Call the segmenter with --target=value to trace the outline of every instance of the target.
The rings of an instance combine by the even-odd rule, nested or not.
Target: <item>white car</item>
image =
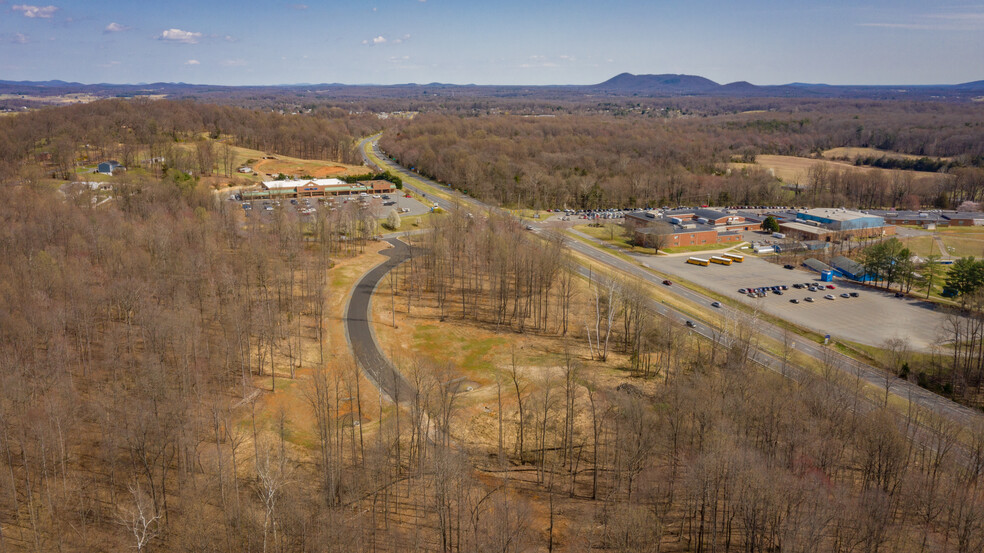
[[[834,300],[835,298],[836,297],[831,294],[828,294],[824,296],[824,298],[830,300]]]

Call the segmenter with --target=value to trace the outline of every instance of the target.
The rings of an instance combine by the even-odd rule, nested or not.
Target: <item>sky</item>
[[[796,82],[881,85],[952,84],[984,79],[984,4],[938,2],[934,0],[691,0],[687,1],[597,0],[346,0],[285,2],[246,0],[57,0],[30,5],[19,0],[0,0],[0,80],[61,80],[88,83],[178,82],[227,85],[319,83],[373,84],[432,83],[525,85],[598,83],[622,72],[641,74],[682,73],[703,76],[721,83],[743,80],[762,85]]]

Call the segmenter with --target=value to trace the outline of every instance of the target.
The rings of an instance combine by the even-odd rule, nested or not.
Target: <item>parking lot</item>
[[[883,292],[842,279],[834,279],[835,289],[815,292],[792,288],[794,283],[820,283],[819,274],[803,269],[788,270],[758,258],[745,255],[745,261],[727,266],[712,264],[707,267],[685,263],[688,256],[639,258],[647,265],[659,271],[676,276],[718,293],[755,307],[763,311],[833,338],[880,346],[889,338],[898,337],[907,339],[913,349],[926,350],[937,340],[944,321],[944,315],[933,308],[933,304],[913,299],[895,297],[893,292]],[[737,291],[742,288],[770,287],[785,284],[788,288],[779,296],[771,292],[754,299]],[[842,298],[839,294],[857,292],[859,297]],[[813,303],[804,301],[806,297],[813,297]],[[827,294],[833,295],[835,299],[824,299]],[[792,298],[798,300],[797,304],[791,303]]]
[[[361,197],[357,195],[343,196],[335,196],[324,198],[306,198],[271,200],[255,200],[244,202],[239,202],[244,208],[247,214],[254,213],[262,216],[271,214],[277,206],[302,216],[313,216],[318,205],[326,205],[336,208],[340,208],[350,204],[356,205],[361,201],[365,203],[372,212],[374,217],[381,219],[387,217],[391,209],[396,209],[402,217],[422,215],[430,211],[431,207],[413,198],[408,198],[401,192],[391,194]],[[246,209],[247,204],[250,208]]]

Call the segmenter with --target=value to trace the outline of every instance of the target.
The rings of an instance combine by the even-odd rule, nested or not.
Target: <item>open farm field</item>
[[[843,159],[854,160],[858,158],[878,158],[883,157],[893,159],[901,159],[914,160],[929,156],[921,156],[871,148],[861,147],[839,147],[826,150],[823,153],[823,157],[829,160],[834,160]],[[944,161],[948,161],[953,158],[947,157],[943,157],[939,158],[931,157],[933,159],[938,159]]]
[[[16,94],[0,94],[0,101],[9,100],[23,100],[58,106],[83,103],[89,103],[100,99],[100,97],[92,94],[84,93],[71,93],[69,94],[50,96],[22,95]]]
[[[791,156],[773,155],[758,155],[755,163],[732,163],[730,166],[740,168],[756,167],[773,170],[775,176],[788,184],[797,184],[803,186],[809,185],[809,172],[812,167],[818,164],[823,164],[831,171],[854,172],[865,174],[880,174],[888,183],[898,174],[906,173],[912,177],[914,184],[918,185],[931,184],[938,176],[933,173],[887,169],[858,166],[845,162]]]

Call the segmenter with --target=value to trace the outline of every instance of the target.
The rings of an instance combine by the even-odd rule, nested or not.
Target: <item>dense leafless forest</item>
[[[362,157],[353,149],[356,138],[369,134],[380,128],[379,120],[373,115],[351,116],[339,109],[325,108],[303,116],[295,116],[187,101],[107,100],[88,104],[36,111],[0,120],[0,182],[9,182],[22,170],[29,171],[36,166],[26,162],[44,154],[51,162],[46,166],[56,173],[69,175],[79,159],[117,158],[126,166],[133,166],[148,159],[158,158],[173,159],[173,143],[193,139],[203,133],[213,138],[232,137],[241,146],[304,158],[332,160],[359,164]],[[206,167],[210,173],[214,162],[210,160]]]
[[[353,162],[355,140],[384,126],[376,116],[329,109],[293,115],[183,102],[108,101],[0,118],[0,463],[0,552],[105,550],[234,552],[427,551],[459,552],[594,551],[798,552],[979,551],[984,547],[984,426],[963,427],[944,416],[873,394],[823,360],[795,379],[765,371],[748,358],[757,341],[754,316],[722,322],[717,341],[706,340],[651,311],[649,291],[634,280],[583,270],[557,239],[540,240],[510,219],[459,210],[433,217],[433,232],[405,236],[414,253],[376,293],[376,331],[382,340],[398,341],[397,328],[463,329],[528,347],[502,350],[482,374],[465,374],[445,356],[405,353],[394,357],[411,390],[395,407],[354,367],[341,325],[343,306],[355,278],[379,261],[376,221],[354,207],[319,211],[311,223],[279,209],[261,222],[200,185],[147,175],[114,177],[112,200],[95,206],[92,191],[60,191],[57,176],[87,152],[150,159],[176,141],[211,135],[270,152]],[[675,111],[565,114],[552,117],[422,115],[385,133],[388,152],[482,197],[518,204],[685,201],[697,194],[728,194],[732,201],[788,195],[763,173],[727,175],[723,163],[768,152],[805,154],[834,145],[871,145],[894,132],[893,150],[959,157],[973,176],[981,128],[972,106],[843,105],[844,113],[785,114],[699,115],[680,105]],[[474,378],[487,395],[483,406],[452,383]],[[770,344],[791,370],[804,361],[782,344]],[[828,187],[824,202],[852,192]],[[978,360],[977,346],[954,355]]]
[[[979,199],[984,191],[982,171],[984,128],[981,106],[915,103],[819,101],[815,102],[761,101],[745,113],[727,113],[722,107],[741,105],[738,101],[678,100],[662,105],[651,100],[634,105],[609,105],[606,113],[558,114],[547,117],[504,116],[462,117],[431,112],[401,124],[396,132],[386,134],[381,144],[387,152],[403,163],[486,200],[503,204],[542,208],[575,207],[588,209],[689,203],[746,204],[850,205],[857,207],[899,206],[911,204],[947,207],[968,199]],[[830,148],[846,146],[870,147],[921,156],[954,158],[956,166],[929,185],[917,186],[910,179],[817,170],[803,188],[793,190],[762,170],[729,170],[729,161],[754,161],[757,155],[770,154],[810,157]]]

